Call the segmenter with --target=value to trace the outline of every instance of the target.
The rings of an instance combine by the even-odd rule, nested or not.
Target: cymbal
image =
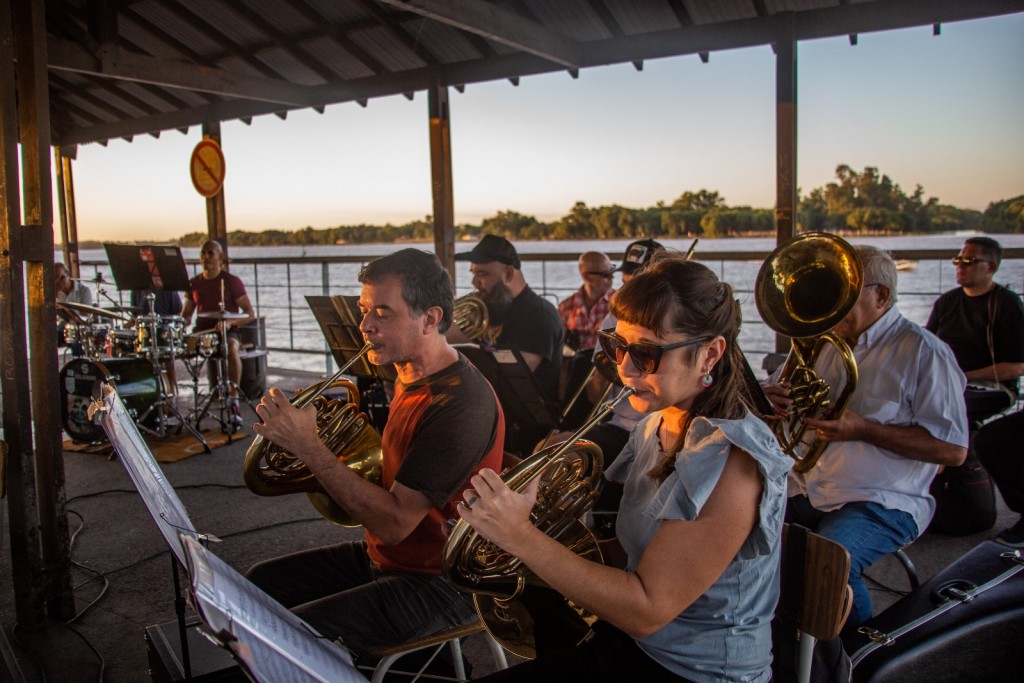
[[[80,315],[70,308],[67,308],[65,304],[61,302],[56,302],[56,309],[57,315],[67,322],[74,324],[83,324],[85,321]]]
[[[211,311],[201,312],[197,314],[198,318],[208,319],[229,320],[235,320],[247,318],[247,314],[240,312],[221,311]]]
[[[58,302],[58,305],[62,306],[81,315],[89,315],[113,318],[120,320],[130,320],[131,318],[116,311],[101,308],[89,305],[71,302]]]

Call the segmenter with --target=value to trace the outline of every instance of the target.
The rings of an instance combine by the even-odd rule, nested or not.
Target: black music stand
[[[306,299],[325,336],[335,362],[341,367],[362,349],[364,342],[359,325],[362,316],[357,307],[358,297],[341,295],[331,296],[307,295]],[[397,378],[397,372],[392,364],[378,366],[373,364],[364,356],[347,371],[358,380],[361,404],[377,431],[382,431],[388,416],[388,393],[385,388],[385,383],[393,383]]]
[[[519,454],[530,454],[537,442],[544,438],[550,429],[557,426],[561,415],[558,408],[546,400],[536,378],[517,349],[505,347],[483,347],[473,344],[458,344],[454,347],[464,354],[492,385],[505,416],[506,427],[505,450]]]
[[[116,286],[121,290],[186,291],[189,285],[189,279],[185,263],[179,247],[174,246],[104,244]]]
[[[188,289],[188,274],[179,246],[109,244],[104,243],[115,284],[119,290],[172,291],[183,291]],[[202,434],[181,415],[169,400],[174,396],[161,393],[157,402],[149,407],[137,420],[140,427],[160,438],[166,435],[167,412],[177,418],[179,425],[185,427],[202,445],[207,453],[213,452]],[[158,349],[158,338],[155,319],[150,315],[151,326],[149,338],[153,347],[148,354],[153,365],[154,376],[161,376],[161,358],[168,359],[172,367],[175,361],[174,346],[170,345],[170,352],[162,356]],[[153,410],[157,411],[157,428],[155,432],[143,426],[142,422]]]

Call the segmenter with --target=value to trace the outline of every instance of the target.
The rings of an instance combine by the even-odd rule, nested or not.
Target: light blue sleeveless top
[[[697,517],[719,479],[733,444],[755,459],[764,484],[757,523],[731,563],[703,595],[659,631],[636,641],[641,649],[664,667],[695,682],[740,681],[760,683],[769,679],[772,657],[770,624],[779,595],[780,538],[786,501],[786,477],[793,461],[781,451],[771,430],[753,414],[737,420],[695,418],[676,457],[675,471],[660,485],[645,474],[662,459],[657,434],[662,412],[650,414],[632,430],[628,443],[604,476],[625,485],[617,521],[616,534],[629,558],[627,569],[632,572],[664,519],[692,520]]]

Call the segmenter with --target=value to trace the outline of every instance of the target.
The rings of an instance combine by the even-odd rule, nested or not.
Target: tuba
[[[372,349],[373,345],[368,342],[331,377],[298,392],[290,401],[295,408],[302,408],[311,403],[317,408],[317,432],[324,443],[341,462],[367,481],[379,483],[382,469],[382,453],[380,437],[365,414],[359,411],[358,390],[350,381],[340,378],[346,371]],[[243,474],[246,485],[257,495],[271,496],[304,492],[318,512],[330,521],[341,526],[359,526],[324,490],[306,465],[298,458],[258,435],[246,451]],[[346,388],[349,400],[345,402],[335,399],[328,400],[322,395],[331,388]]]
[[[863,271],[857,251],[842,238],[823,232],[812,232],[796,236],[776,248],[761,266],[755,285],[755,298],[758,311],[767,326],[777,333],[791,338],[791,351],[780,376],[780,381],[789,385],[793,403],[789,417],[774,422],[773,429],[782,450],[795,459],[794,471],[807,473],[815,464],[827,446],[826,442],[807,432],[806,418],[832,420],[841,415],[856,388],[858,373],[853,353],[847,344],[830,330],[844,318],[857,302],[863,282]],[[844,366],[846,381],[834,399],[830,399],[831,388],[812,370],[820,354],[827,344],[834,346]],[[807,446],[801,456],[800,445]]]
[[[482,537],[464,520],[459,520],[453,529],[442,552],[442,575],[456,589],[473,594],[474,603],[484,627],[504,648],[522,657],[533,658],[540,653],[580,643],[589,633],[595,617],[569,601],[542,581],[517,559]],[[603,468],[603,457],[599,447],[581,438],[622,400],[635,391],[629,386],[563,443],[541,450],[504,473],[501,479],[514,491],[522,491],[534,478],[542,480],[530,519],[536,527],[577,554],[600,563],[602,558],[596,539],[580,518],[595,501]]]
[[[488,336],[489,324],[489,316],[486,304],[479,291],[474,291],[455,299],[453,309],[453,323],[473,342],[484,342]]]

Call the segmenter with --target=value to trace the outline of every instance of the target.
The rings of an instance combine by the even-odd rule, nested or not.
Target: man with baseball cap
[[[516,348],[534,375],[545,399],[557,406],[559,401],[558,393],[564,331],[561,320],[554,305],[533,291],[526,282],[521,269],[521,262],[514,246],[506,238],[486,233],[472,250],[455,255],[455,261],[469,261],[472,284],[486,304],[495,346]],[[542,426],[522,426],[517,435],[514,425],[508,430],[507,450],[528,452],[532,446],[547,430]],[[471,341],[454,325],[448,329],[448,340],[453,343]]]
[[[647,238],[641,240],[635,241],[627,246],[623,263],[614,270],[630,276],[647,264],[654,253],[664,249],[663,245],[652,239]]]

